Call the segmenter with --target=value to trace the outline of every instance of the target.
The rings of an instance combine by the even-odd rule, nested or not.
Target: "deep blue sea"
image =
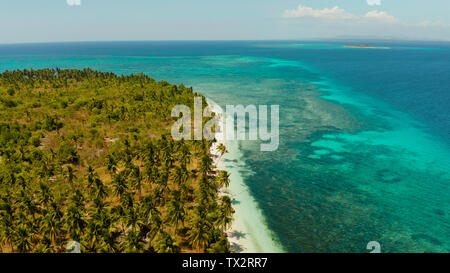
[[[20,69],[57,67],[64,68],[89,68],[123,74],[142,72],[156,79],[190,86],[220,104],[280,104],[280,147],[277,152],[262,153],[255,143],[243,141],[240,146],[248,171],[241,174],[266,219],[268,228],[275,234],[275,239],[289,252],[367,252],[366,246],[369,241],[379,241],[383,252],[450,252],[450,43],[380,41],[367,43],[384,47],[379,49],[346,48],[344,42],[322,41],[311,42],[287,41],[218,42],[106,42],[0,45],[0,71]]]

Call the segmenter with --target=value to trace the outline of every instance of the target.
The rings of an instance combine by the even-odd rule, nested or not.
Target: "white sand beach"
[[[233,207],[235,211],[232,227],[227,232],[232,251],[243,253],[279,253],[284,251],[280,244],[277,242],[273,233],[268,228],[264,218],[256,202],[250,193],[241,174],[241,170],[245,170],[245,163],[241,159],[242,155],[239,149],[238,141],[227,141],[223,135],[220,128],[216,133],[217,142],[212,145],[211,152],[214,158],[214,164],[218,170],[225,170],[229,172],[231,181],[230,185],[228,189],[221,189],[221,194],[226,194],[230,196],[233,201]],[[207,101],[211,111],[222,117],[224,113],[219,105],[208,99]],[[218,153],[217,148],[221,142],[227,147],[228,153],[222,156]]]

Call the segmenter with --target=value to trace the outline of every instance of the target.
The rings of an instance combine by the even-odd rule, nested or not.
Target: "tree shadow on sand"
[[[246,234],[242,232],[236,231],[234,231],[229,234],[230,239],[231,238],[233,238],[239,241],[241,239],[246,237]],[[230,246],[230,250],[233,252],[239,253],[243,251],[244,249],[241,245],[235,242],[232,242]]]
[[[238,239],[241,239],[246,237],[246,233],[245,233],[238,231],[234,231],[230,233],[230,237]]]
[[[242,246],[238,244],[234,243],[233,242],[230,246],[230,251],[237,253],[241,253],[243,250]]]

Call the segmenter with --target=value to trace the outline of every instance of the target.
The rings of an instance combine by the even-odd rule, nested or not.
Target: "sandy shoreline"
[[[229,172],[231,181],[229,188],[220,190],[220,195],[229,195],[233,201],[233,207],[235,210],[234,219],[231,227],[227,232],[232,251],[243,253],[274,253],[285,252],[278,242],[276,242],[275,237],[272,232],[268,229],[265,219],[245,183],[240,171],[244,169],[245,165],[241,159],[241,154],[237,141],[227,141],[222,135],[221,129],[216,132],[216,138],[217,142],[213,144],[210,151],[214,159],[214,164],[218,170],[225,170]],[[216,115],[223,116],[222,109],[217,104],[207,98],[208,106],[211,111],[216,113]],[[217,148],[221,143],[225,145],[228,151],[225,155],[221,156]]]

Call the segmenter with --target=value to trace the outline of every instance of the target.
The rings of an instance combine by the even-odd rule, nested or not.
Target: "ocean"
[[[260,152],[258,142],[242,141],[238,143],[239,163],[225,157],[227,168],[232,174],[248,191],[248,195],[232,192],[238,211],[243,198],[252,202],[251,206],[260,221],[251,228],[242,223],[241,237],[250,236],[261,228],[264,238],[255,236],[256,251],[265,252],[279,251],[294,252],[369,252],[366,247],[370,241],[380,242],[382,252],[450,252],[450,43],[374,41],[368,43],[384,48],[346,48],[344,42],[330,41],[219,41],[190,42],[101,42],[0,45],[0,71],[30,68],[89,68],[121,74],[144,73],[156,79],[190,86],[222,106],[229,104],[280,105],[280,146],[276,152]]]

